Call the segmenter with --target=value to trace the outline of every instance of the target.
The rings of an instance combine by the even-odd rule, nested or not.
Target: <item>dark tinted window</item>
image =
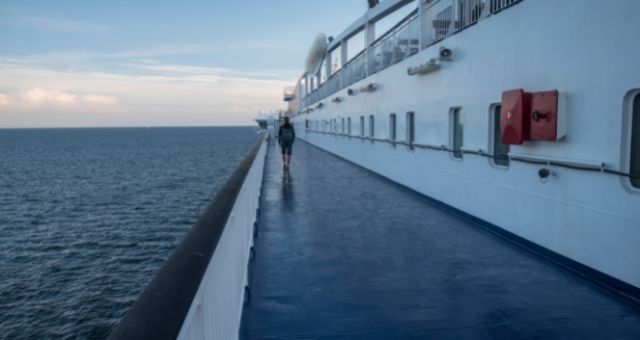
[[[510,149],[509,145],[501,143],[501,139],[500,118],[501,105],[496,105],[492,113],[493,117],[494,126],[493,127],[493,153],[494,157],[493,160],[494,164],[502,166],[509,166],[509,161],[508,154]]]
[[[415,142],[415,116],[414,112],[408,112],[406,117],[407,123],[407,130],[406,135],[407,139],[407,143],[412,144]]]
[[[463,137],[464,117],[463,112],[461,108],[454,108],[452,111],[452,122],[453,146],[452,144],[453,152],[453,156],[457,158],[462,158],[462,151],[461,149],[463,145]]]
[[[373,114],[372,116],[371,114],[369,117],[369,137],[373,138],[375,135],[374,118]]]
[[[640,94],[637,94],[634,100],[633,107],[632,126],[631,153],[630,162],[631,183],[635,188],[640,188]]]
[[[396,130],[396,114],[392,113],[391,115],[390,113],[389,137],[390,140],[395,141],[397,137]]]

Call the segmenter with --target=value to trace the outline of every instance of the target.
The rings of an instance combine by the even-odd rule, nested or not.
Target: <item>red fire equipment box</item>
[[[502,92],[502,103],[500,117],[501,140],[503,144],[520,144],[529,139],[529,133],[531,93],[524,92],[521,88]]]
[[[529,135],[531,140],[554,141],[560,138],[558,126],[558,107],[559,97],[557,89],[551,91],[539,92],[533,93],[531,101],[530,118],[530,124]]]
[[[557,141],[566,135],[566,101],[562,95],[556,90],[531,93],[525,92],[521,89],[516,89],[503,92],[500,122],[501,134],[501,140],[503,144],[521,144],[525,141],[529,140],[536,141]]]

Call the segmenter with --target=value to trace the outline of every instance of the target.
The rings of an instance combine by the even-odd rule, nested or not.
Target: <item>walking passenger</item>
[[[290,123],[288,117],[284,117],[284,124],[280,127],[278,135],[278,141],[282,150],[283,167],[288,170],[290,164],[292,151],[292,145],[295,139],[295,132],[293,127]]]

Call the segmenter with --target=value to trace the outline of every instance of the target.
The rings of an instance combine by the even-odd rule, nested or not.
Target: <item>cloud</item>
[[[84,94],[48,88],[38,87],[33,87],[12,93],[0,95],[0,112],[11,112],[46,111],[87,111],[96,110],[101,112],[108,111],[114,111],[117,109],[118,101],[116,97],[97,94]]]
[[[293,79],[299,76],[299,71],[289,70],[248,71],[240,71],[226,68],[208,67],[194,66],[162,63],[156,62],[152,63],[146,62],[122,63],[118,65],[133,69],[150,72],[154,74],[173,75],[188,75],[209,76],[229,78],[258,79],[269,79],[274,80]]]
[[[19,96],[20,100],[27,103],[32,103],[51,102],[64,104],[67,103],[71,103],[75,102],[78,97],[78,95],[55,90],[51,90],[35,87],[21,92]]]
[[[82,33],[104,33],[109,31],[108,27],[96,23],[79,21],[65,20],[40,17],[23,17],[22,20],[32,28],[42,31],[53,32]]]
[[[149,63],[160,67],[151,74],[140,74],[92,72],[81,72],[26,65],[4,65],[0,62],[0,89],[6,96],[7,105],[0,105],[0,127],[51,126],[133,126],[160,125],[251,125],[257,112],[261,110],[284,108],[281,96],[283,87],[291,85],[295,79],[287,74],[275,79],[268,79],[236,70],[213,68],[194,69],[186,66],[187,73],[177,65],[165,65],[158,63]]]
[[[284,49],[273,44],[265,43],[240,43],[231,45],[172,44],[160,44],[137,49],[130,49],[111,52],[92,52],[84,50],[73,50],[59,51],[21,56],[0,55],[0,63],[11,64],[40,66],[62,64],[70,64],[79,65],[83,63],[108,62],[126,62],[135,61],[145,64],[152,64],[156,61],[148,58],[151,58],[184,55],[190,55],[209,54],[243,50],[254,51],[263,50]]]
[[[83,101],[87,102],[88,103],[94,103],[112,105],[116,105],[118,100],[114,97],[101,95],[83,95],[82,97]]]

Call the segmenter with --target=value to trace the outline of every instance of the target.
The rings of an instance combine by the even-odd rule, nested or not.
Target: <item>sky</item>
[[[313,39],[320,33],[336,36],[367,10],[367,0],[249,0],[167,1],[5,0],[0,1],[0,128],[45,127],[248,125],[258,112],[285,108],[282,93],[284,86],[292,86],[304,70],[304,62]]]

